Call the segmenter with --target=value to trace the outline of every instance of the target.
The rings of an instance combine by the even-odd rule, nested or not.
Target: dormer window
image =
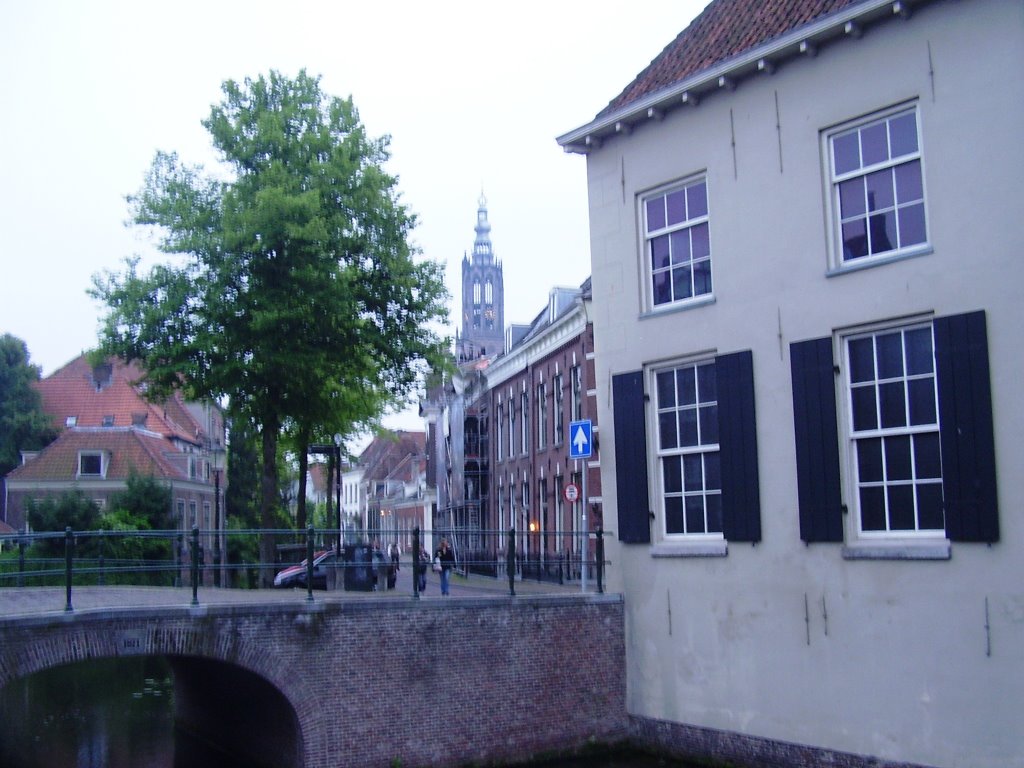
[[[84,451],[79,453],[78,460],[78,477],[104,477],[107,468],[104,453],[96,451]]]
[[[65,426],[69,428],[77,426],[77,416],[72,415],[66,417]]]
[[[102,427],[114,427],[115,416],[113,415],[103,415],[101,423]]]

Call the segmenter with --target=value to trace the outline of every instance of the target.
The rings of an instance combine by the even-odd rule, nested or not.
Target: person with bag
[[[440,572],[441,590],[442,596],[448,596],[450,587],[450,573],[455,564],[455,555],[446,538],[442,537],[440,544],[435,553],[434,564],[434,570]]]
[[[394,543],[389,546],[389,555],[390,563],[387,570],[387,589],[391,590],[395,588],[398,571],[400,570],[400,556],[398,546]]]
[[[430,556],[426,549],[421,547],[417,567],[418,591],[424,593],[427,581],[427,569],[430,562]]]

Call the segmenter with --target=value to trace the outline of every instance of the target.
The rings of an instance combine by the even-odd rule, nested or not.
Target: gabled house
[[[41,451],[24,454],[22,464],[6,475],[3,520],[17,530],[25,529],[28,502],[78,489],[103,508],[112,494],[122,490],[131,473],[153,477],[167,484],[171,491],[170,512],[177,528],[185,532],[197,525],[204,533],[204,553],[211,562],[223,541],[216,533],[223,528],[224,510],[216,494],[223,491],[222,475],[225,438],[223,417],[216,406],[187,402],[177,393],[159,404],[146,401],[140,383],[141,371],[115,360],[93,367],[83,355],[37,383],[44,410],[61,433]]]
[[[1024,474],[1021,330],[1024,326],[1021,197],[1024,41],[1021,4],[1007,0],[715,0],[591,121],[557,139],[567,151],[586,154],[590,208],[597,402],[603,440],[601,466],[611,589],[623,592],[626,606],[628,706],[638,736],[686,754],[728,758],[741,765],[915,765],[984,768],[1022,764],[1024,735],[1014,703],[1024,701],[1023,530],[1015,484]]]

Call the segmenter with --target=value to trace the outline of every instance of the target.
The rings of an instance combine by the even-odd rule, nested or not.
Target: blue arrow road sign
[[[590,457],[592,452],[592,424],[590,420],[572,421],[569,428],[570,441],[570,459],[582,459]]]

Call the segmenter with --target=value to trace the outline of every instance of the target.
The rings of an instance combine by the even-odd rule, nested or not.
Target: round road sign
[[[563,493],[565,499],[571,503],[577,501],[580,496],[580,489],[575,483],[570,483],[565,486]]]

